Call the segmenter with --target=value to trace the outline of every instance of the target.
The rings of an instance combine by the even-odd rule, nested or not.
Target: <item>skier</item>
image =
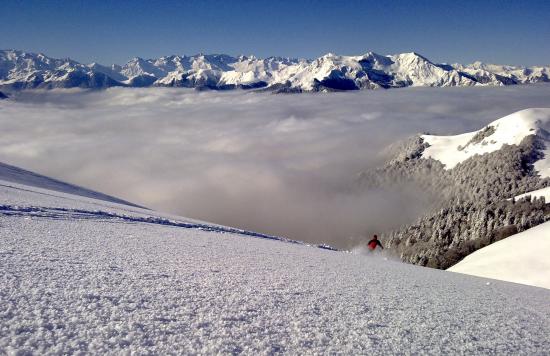
[[[374,251],[378,245],[381,248],[379,249],[383,249],[383,247],[379,240],[378,239],[377,235],[375,234],[371,240],[367,243],[368,248],[372,251]]]

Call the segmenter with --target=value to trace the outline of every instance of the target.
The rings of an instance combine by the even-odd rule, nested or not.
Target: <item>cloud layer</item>
[[[400,90],[326,94],[278,95],[236,91],[228,92],[198,92],[180,89],[112,89],[96,92],[67,91],[21,92],[13,100],[0,102],[0,161],[12,164],[94,189],[154,208],[204,220],[280,235],[316,243],[328,243],[341,248],[348,248],[366,236],[411,221],[429,205],[431,198],[411,187],[391,192],[371,191],[359,193],[352,188],[356,173],[383,162],[380,151],[390,143],[419,132],[454,134],[478,129],[489,122],[514,111],[530,107],[550,106],[550,86],[518,86],[498,88],[412,88]]]

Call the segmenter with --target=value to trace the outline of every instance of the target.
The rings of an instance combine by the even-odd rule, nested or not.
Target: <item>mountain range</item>
[[[25,89],[44,88],[83,88],[100,89],[118,86],[127,87],[181,87],[220,90],[237,89],[261,89],[276,92],[303,92],[398,88],[413,86],[443,87],[456,86],[498,86],[544,82],[550,82],[550,66],[540,66],[528,67],[487,64],[476,62],[468,65],[454,64],[438,64],[415,52],[384,56],[371,52],[356,56],[343,56],[330,53],[313,60],[272,57],[263,59],[252,56],[242,56],[234,57],[222,54],[183,56],[174,55],[151,59],[134,58],[124,65],[83,64],[71,59],[55,59],[42,54],[29,53],[18,50],[0,50],[0,89],[6,92]]]

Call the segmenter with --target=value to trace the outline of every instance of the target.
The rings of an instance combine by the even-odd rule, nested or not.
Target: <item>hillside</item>
[[[78,186],[70,184],[54,179],[7,164],[0,162],[0,180],[7,181],[50,190],[101,200],[127,205],[139,207],[139,206],[121,199],[114,197]]]
[[[473,253],[447,270],[449,271],[531,285],[550,289],[550,246],[550,221],[492,244]]]
[[[451,273],[394,262],[380,256],[362,256],[322,249],[182,218],[133,207],[5,181],[0,186],[0,318],[0,349],[8,353],[223,353],[437,353],[495,353],[540,354],[550,349],[550,312],[548,308],[549,290]]]
[[[413,86],[441,87],[486,85],[495,86],[549,82],[550,67],[531,67],[501,66],[476,62],[470,65],[453,65],[433,63],[422,55],[413,52],[385,56],[370,52],[355,56],[343,56],[330,53],[313,60],[272,57],[263,59],[252,56],[234,57],[222,54],[183,56],[174,55],[151,59],[134,58],[124,65],[83,64],[68,58],[64,59],[51,58],[45,55],[13,50],[0,50],[0,88],[12,91],[37,88],[87,88],[100,89],[117,86],[138,87],[156,86],[222,90],[237,89],[263,89],[275,92],[295,93],[299,92],[397,88]]]
[[[395,156],[382,168],[361,173],[359,183],[365,187],[390,187],[406,183],[438,198],[433,210],[410,224],[388,233],[383,237],[387,246],[391,248],[405,261],[416,264],[445,269],[453,265],[472,252],[497,241],[545,222],[550,218],[550,206],[542,199],[523,199],[516,201],[509,199],[521,194],[549,187],[548,169],[550,165],[549,142],[550,109],[527,109],[507,116],[495,121],[478,131],[452,136],[420,135],[392,148]]]

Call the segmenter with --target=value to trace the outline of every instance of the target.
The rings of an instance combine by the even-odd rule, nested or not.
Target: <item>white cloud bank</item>
[[[419,215],[431,199],[412,189],[395,192],[366,192],[359,194],[350,188],[357,173],[380,162],[379,151],[393,141],[420,132],[447,134],[475,130],[499,117],[524,108],[550,106],[550,86],[519,86],[498,88],[412,88],[400,90],[323,94],[278,95],[236,91],[226,92],[198,92],[180,89],[111,89],[97,92],[57,91],[19,93],[14,100],[0,102],[0,161],[12,164],[88,187],[154,208],[182,215],[318,243],[325,242],[343,248],[352,246],[357,238],[407,222]]]

